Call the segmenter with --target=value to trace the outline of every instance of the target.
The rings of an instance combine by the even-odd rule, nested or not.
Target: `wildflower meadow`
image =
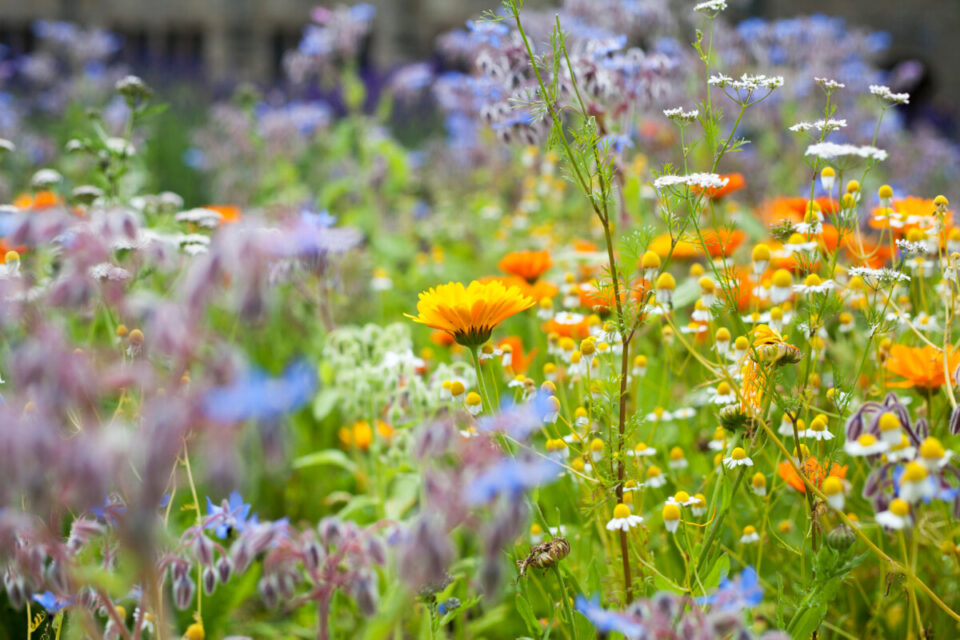
[[[960,198],[960,145],[930,126],[907,126],[903,114],[912,101],[877,63],[892,38],[822,14],[777,20],[729,20],[725,1],[565,0],[552,8],[491,0],[490,11],[439,37],[433,58],[369,76],[361,52],[378,16],[371,5],[322,7],[305,16],[301,42],[284,56],[281,88],[242,84],[185,111],[182,91],[115,60],[118,38],[106,31],[64,22],[37,22],[32,53],[0,57],[0,640],[262,638],[648,640],[960,638],[960,409],[960,230],[952,209]]]

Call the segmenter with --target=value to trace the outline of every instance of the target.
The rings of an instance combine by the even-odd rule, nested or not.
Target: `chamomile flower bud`
[[[661,513],[666,530],[670,533],[675,533],[681,521],[681,509],[675,504],[666,504],[663,508]]]
[[[556,386],[553,382],[549,380],[545,380],[540,387],[541,392],[552,396],[556,394],[557,391]]]
[[[647,367],[647,360],[646,356],[642,355],[638,355],[634,357],[632,373],[634,376],[641,377],[645,374]]]
[[[575,425],[581,427],[589,425],[589,415],[587,410],[583,407],[578,407],[575,411],[574,415],[575,419]]]
[[[747,525],[743,530],[739,541],[743,544],[750,544],[755,543],[760,541],[760,537],[755,527],[751,525]]]
[[[712,306],[715,300],[715,293],[716,285],[713,279],[707,276],[704,276],[699,279],[699,287],[700,285],[703,304],[707,307]]]
[[[755,276],[759,277],[765,272],[769,264],[771,257],[771,251],[768,245],[760,243],[755,245],[752,251],[752,256],[753,272]]]
[[[781,534],[787,534],[794,530],[794,524],[791,520],[785,519],[777,523],[777,531]]]
[[[729,329],[722,327],[716,331],[714,338],[714,343],[718,353],[722,357],[728,353],[731,340],[731,335]]]
[[[672,469],[681,469],[686,468],[689,464],[685,457],[683,449],[678,446],[676,446],[670,449],[668,466]]]
[[[893,189],[888,185],[882,185],[878,190],[878,195],[880,203],[880,207],[889,209],[893,207]]]
[[[711,399],[711,403],[719,405],[727,405],[737,402],[737,398],[736,394],[727,381],[721,381],[713,391],[713,395]]]
[[[555,395],[551,395],[546,398],[545,403],[546,407],[544,415],[542,417],[542,422],[545,424],[555,424],[559,416],[561,407],[560,402]]]
[[[661,331],[661,336],[665,345],[669,346],[673,343],[675,336],[673,328],[666,324]]]
[[[188,626],[183,636],[184,640],[205,640],[205,632],[202,624],[195,622]]]
[[[842,333],[850,333],[854,328],[854,316],[848,312],[841,312],[838,316],[839,325],[838,330]]]
[[[917,462],[908,462],[905,466],[900,478],[899,495],[902,499],[910,503],[915,503],[923,499],[932,498],[935,491],[935,485],[930,481],[928,469],[922,464]]]
[[[729,456],[723,459],[723,463],[729,470],[739,466],[753,466],[753,462],[751,458],[749,458],[745,450],[741,447],[734,448]]]
[[[793,277],[789,270],[781,268],[775,271],[771,279],[771,301],[775,304],[780,304],[790,299],[793,291]]]
[[[597,350],[596,344],[593,338],[587,338],[581,341],[579,351],[582,358],[586,361],[588,368],[592,362]]]
[[[836,172],[832,167],[828,166],[823,168],[820,175],[822,187],[828,192],[831,192],[836,182]]]
[[[478,415],[482,410],[482,399],[479,393],[473,392],[468,392],[464,401],[464,405],[468,412],[473,416]]]
[[[762,497],[766,495],[766,488],[767,484],[765,474],[758,472],[753,475],[751,482],[751,488],[755,494]]]
[[[510,368],[512,365],[513,352],[513,348],[510,344],[505,344],[500,347],[501,353],[501,363],[504,368]]]
[[[466,388],[463,382],[459,380],[454,380],[449,382],[449,387],[448,387],[451,398],[456,399],[465,393]]]
[[[649,446],[642,442],[639,442],[632,451],[626,452],[630,455],[636,457],[648,457],[656,455],[657,451],[655,448]]]
[[[921,444],[919,450],[920,461],[931,471],[937,471],[948,463],[952,454],[951,451],[945,450],[940,440],[934,437],[928,437]]]
[[[672,300],[673,293],[676,287],[676,282],[672,274],[665,272],[660,274],[657,278],[655,285],[656,298],[659,303],[669,305]]]
[[[649,488],[658,488],[662,486],[666,483],[666,479],[662,474],[660,468],[652,464],[647,470],[645,476],[646,477],[645,486]]]
[[[831,475],[825,478],[822,485],[822,490],[826,497],[829,505],[838,511],[842,511],[845,503],[844,488],[843,481],[835,476]]]
[[[854,196],[850,193],[844,193],[840,199],[840,205],[841,209],[846,210],[853,209],[856,204],[856,200]]]
[[[591,458],[595,461],[601,458],[603,454],[605,447],[603,440],[599,438],[594,438],[591,442],[589,447],[590,451]]]
[[[856,180],[850,180],[847,184],[846,188],[846,192],[853,195],[857,198],[860,190],[860,183]]]
[[[848,441],[844,444],[844,449],[850,456],[861,457],[876,455],[884,452],[889,448],[889,444],[882,440],[878,440],[873,434],[865,433],[859,436],[856,440]]]
[[[643,517],[631,514],[630,509],[626,504],[620,503],[615,506],[613,513],[613,517],[606,525],[607,530],[614,530],[627,531],[632,528],[643,522]]]
[[[734,358],[738,360],[746,355],[750,346],[749,340],[744,336],[739,336],[734,343]]]
[[[899,418],[894,412],[884,412],[879,418],[877,424],[879,428],[881,439],[892,446],[896,445],[900,443],[902,434],[901,429],[901,423]]]
[[[554,457],[563,458],[569,457],[569,449],[567,444],[563,439],[557,438],[555,439],[548,439],[545,444],[545,446],[547,453]]]
[[[544,320],[550,320],[554,315],[552,299],[545,297],[540,299],[537,312],[537,317]]]
[[[653,251],[646,251],[641,258],[641,265],[643,272],[643,276],[644,280],[650,281],[655,277],[661,266],[661,261],[659,256]]]
[[[900,498],[895,498],[890,503],[888,509],[875,515],[877,523],[889,529],[900,530],[911,525],[912,520],[910,514],[910,508],[909,503]]]
[[[116,337],[123,339],[129,334],[129,330],[126,325],[121,323],[117,326],[116,331]]]
[[[549,382],[553,383],[556,378],[556,364],[548,362],[544,364],[543,369],[543,373],[545,378],[546,378],[545,382]]]
[[[696,517],[701,517],[706,513],[707,505],[705,496],[701,493],[696,493],[693,498],[694,502],[691,506],[691,512]]]

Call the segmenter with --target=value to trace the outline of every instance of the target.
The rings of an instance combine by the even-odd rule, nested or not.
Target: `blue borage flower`
[[[757,574],[753,566],[747,566],[733,581],[725,577],[721,581],[718,588],[714,593],[696,598],[697,603],[701,605],[709,605],[716,609],[728,612],[736,612],[759,605],[763,598],[763,590],[759,583]]]
[[[578,595],[575,603],[576,609],[590,621],[599,633],[604,634],[614,632],[618,632],[629,638],[645,637],[647,633],[646,628],[634,617],[624,613],[605,609],[599,604],[598,596],[588,599],[582,595]]]
[[[263,420],[274,419],[297,409],[310,400],[315,390],[317,383],[316,373],[309,363],[302,361],[289,366],[280,378],[270,378],[260,371],[252,370],[241,375],[231,384],[211,389],[206,395],[203,405],[207,417],[218,422],[237,422],[250,419]]]
[[[251,505],[245,502],[239,492],[233,490],[228,499],[219,506],[215,506],[208,495],[207,500],[207,513],[211,518],[203,529],[214,529],[218,538],[225,539],[232,530],[242,533],[247,527],[258,524],[258,518],[256,514],[250,515]]]
[[[488,467],[470,482],[465,489],[467,502],[474,505],[488,502],[501,494],[515,498],[530,489],[551,483],[558,477],[562,469],[555,460],[548,458],[539,458],[523,459],[507,458]]]
[[[529,402],[513,403],[509,398],[505,398],[500,411],[496,414],[478,418],[476,427],[478,431],[504,433],[520,441],[524,441],[534,432],[541,428],[543,417],[552,410],[549,394],[539,392]]]
[[[50,614],[54,614],[73,603],[71,599],[60,598],[48,590],[40,594],[34,594],[32,597],[33,601],[44,607]]]

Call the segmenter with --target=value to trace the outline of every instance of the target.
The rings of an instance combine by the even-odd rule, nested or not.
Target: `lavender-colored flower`
[[[556,461],[547,458],[521,459],[507,458],[486,469],[471,481],[465,488],[466,499],[471,504],[485,503],[500,495],[516,498],[529,489],[548,484],[557,478],[562,468]]]
[[[233,531],[241,533],[245,531],[248,526],[258,524],[258,519],[256,514],[251,515],[251,505],[244,502],[240,492],[232,491],[228,499],[218,506],[214,505],[209,496],[207,498],[207,514],[209,518],[203,529],[214,529],[218,538],[225,539]]]
[[[259,371],[253,370],[244,373],[230,385],[214,388],[207,393],[204,403],[205,414],[211,419],[218,422],[234,422],[251,419],[262,420],[274,419],[291,412],[302,406],[313,396],[317,381],[316,374],[312,366],[305,362],[299,362],[289,366],[280,378],[271,378]]]
[[[627,638],[634,639],[647,637],[647,629],[639,618],[620,612],[604,609],[599,603],[599,598],[588,599],[582,595],[578,595],[575,605],[577,610],[591,622],[599,633],[604,634],[615,632],[623,634]]]

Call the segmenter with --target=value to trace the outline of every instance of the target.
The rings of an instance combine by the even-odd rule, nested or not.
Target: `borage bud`
[[[213,568],[208,566],[202,571],[202,581],[204,592],[208,595],[212,594],[217,585],[217,573]]]
[[[230,578],[232,573],[233,567],[231,560],[226,556],[221,556],[216,564],[217,575],[220,582],[225,584]]]
[[[193,581],[186,576],[182,576],[174,582],[173,587],[174,604],[177,609],[182,610],[189,608],[193,598],[195,588]]]
[[[201,531],[197,536],[194,543],[194,551],[197,559],[202,565],[209,566],[213,564],[214,558],[214,546],[211,540],[204,535]]]
[[[272,609],[277,606],[278,598],[278,591],[275,578],[271,575],[266,575],[258,583],[258,591],[263,601],[268,608]]]

